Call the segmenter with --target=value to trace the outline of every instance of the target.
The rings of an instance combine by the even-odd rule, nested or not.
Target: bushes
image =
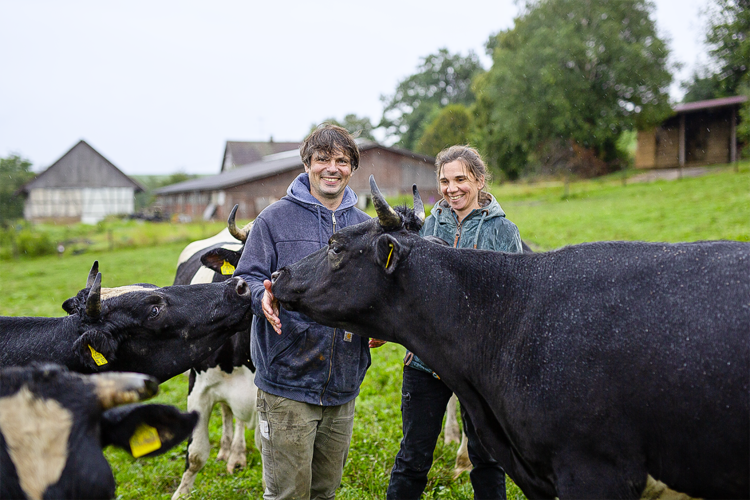
[[[189,242],[213,236],[227,226],[225,222],[203,222],[187,224],[154,223],[141,221],[125,220],[110,217],[94,225],[78,224],[30,224],[22,220],[6,229],[0,229],[0,260],[8,260],[16,258],[32,258],[56,253],[58,245],[64,246],[64,256],[88,252],[97,254],[118,249],[155,246],[177,242]]]
[[[5,260],[9,260],[14,257],[22,255],[31,257],[35,257],[52,254],[56,251],[55,244],[46,232],[33,230],[34,228],[26,226],[14,226],[3,229],[0,233],[0,259]]]
[[[37,232],[31,229],[25,229],[18,233],[16,241],[19,254],[22,254],[34,257],[52,254],[56,251],[55,247],[48,234],[41,232]]]

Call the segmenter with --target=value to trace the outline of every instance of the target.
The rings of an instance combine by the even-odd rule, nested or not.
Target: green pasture
[[[535,250],[544,251],[575,243],[600,240],[691,241],[710,239],[750,240],[750,163],[744,162],[737,169],[717,168],[702,177],[644,183],[624,182],[621,176],[572,183],[566,188],[562,182],[505,184],[492,189],[509,217],[519,228],[522,236]],[[221,230],[222,224],[142,224],[122,228],[115,220],[90,229],[100,245],[89,245],[83,253],[31,258],[26,256],[0,261],[0,316],[62,316],[61,303],[83,287],[92,261],[99,260],[105,288],[144,281],[163,286],[172,284],[178,255],[190,239],[210,236]],[[401,438],[400,397],[402,347],[389,344],[373,352],[373,362],[358,398],[354,437],[338,499],[384,498],[390,470]],[[118,484],[118,499],[169,498],[179,483],[184,467],[185,443],[159,458],[137,460],[118,450],[106,450]],[[228,474],[223,463],[214,461],[220,433],[220,414],[216,408],[211,423],[212,458],[197,479],[192,499],[262,498],[260,456],[252,445],[253,435],[248,431],[248,468]],[[425,498],[471,499],[472,492],[467,473],[452,481],[452,467],[457,446],[438,444]],[[181,375],[163,384],[155,400],[186,408],[187,376]],[[108,243],[123,235],[116,231],[132,231],[131,239],[144,244],[117,245]],[[509,498],[524,498],[518,489],[509,482]],[[66,227],[36,227],[34,231],[65,232]],[[392,203],[409,202],[402,198]],[[85,234],[75,238],[90,238]]]

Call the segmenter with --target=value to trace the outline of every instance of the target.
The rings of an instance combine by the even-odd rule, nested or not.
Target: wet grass
[[[744,162],[738,172],[726,170],[695,178],[626,185],[617,177],[570,184],[567,194],[561,182],[538,184],[508,184],[492,188],[509,218],[519,226],[522,237],[538,250],[548,250],[579,242],[612,239],[658,241],[691,241],[707,239],[731,239],[750,241],[750,164]],[[148,237],[142,246],[110,249],[106,243],[83,254],[18,259],[0,262],[0,315],[25,316],[62,316],[61,302],[83,288],[92,260],[99,259],[104,286],[110,287],[140,282],[163,286],[172,284],[178,256],[186,242],[170,240],[170,225],[156,225],[143,234],[156,234],[163,239],[154,244]],[[390,470],[401,439],[400,394],[403,347],[388,344],[373,352],[373,362],[358,397],[354,436],[338,499],[384,498]],[[120,499],[168,499],[179,483],[184,467],[184,452],[186,445],[182,444],[159,458],[136,460],[120,450],[107,449],[106,455],[112,466],[118,485],[117,494]],[[249,448],[247,468],[228,475],[223,462],[215,461],[220,433],[220,419],[217,407],[211,419],[210,438],[213,446],[209,463],[198,477],[192,499],[262,498],[260,455],[252,448],[253,436],[249,430],[246,435]],[[452,481],[452,467],[457,445],[445,445],[439,442],[425,498],[469,499],[473,497],[467,473]],[[186,408],[187,377],[180,375],[165,383],[155,400]],[[509,482],[509,498],[524,498],[519,490]],[[219,231],[220,225],[207,227],[201,238]]]

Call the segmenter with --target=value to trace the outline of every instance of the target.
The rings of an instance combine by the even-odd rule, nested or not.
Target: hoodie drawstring
[[[489,212],[487,209],[483,209],[482,212],[482,216],[478,225],[476,232],[473,248],[477,250],[478,241],[481,229],[481,227],[487,216]]]
[[[318,218],[319,225],[318,226],[318,230],[319,242],[321,246],[321,248],[326,245],[324,245],[324,243],[322,233],[322,217],[320,207],[319,205],[316,205]]]

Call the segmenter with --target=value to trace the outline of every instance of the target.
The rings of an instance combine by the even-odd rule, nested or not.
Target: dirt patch
[[[676,180],[682,177],[696,177],[704,175],[708,173],[717,172],[725,170],[727,168],[705,167],[686,167],[681,169],[677,168],[660,169],[643,172],[627,179],[628,183],[651,182],[658,180]]]

